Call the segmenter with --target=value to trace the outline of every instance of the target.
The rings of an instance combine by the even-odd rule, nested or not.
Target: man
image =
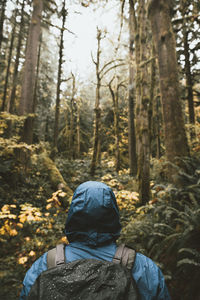
[[[70,244],[65,247],[65,254],[66,262],[70,262],[81,259],[95,259],[99,260],[112,261],[116,251],[116,241],[119,237],[121,229],[119,217],[119,212],[114,193],[106,184],[94,181],[88,181],[79,186],[74,193],[67,219],[65,227],[65,232]],[[132,275],[137,285],[142,300],[171,300],[161,271],[151,259],[137,252],[132,271]],[[47,269],[47,252],[36,261],[28,271],[23,282],[23,288],[20,296],[20,300],[25,299],[38,276]]]

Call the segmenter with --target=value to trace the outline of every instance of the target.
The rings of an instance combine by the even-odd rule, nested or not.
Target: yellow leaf
[[[28,261],[28,257],[25,256],[20,258],[19,257],[18,262],[19,264],[23,264],[27,262]]]
[[[23,224],[22,223],[18,223],[16,224],[19,228],[23,228]]]
[[[16,229],[13,229],[9,230],[10,237],[11,236],[16,236],[18,233]]]
[[[47,210],[51,208],[52,207],[51,203],[49,204],[47,204],[46,207]]]
[[[36,254],[32,249],[29,253],[29,256],[35,256]]]

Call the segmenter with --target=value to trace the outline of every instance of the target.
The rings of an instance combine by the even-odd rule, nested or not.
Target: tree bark
[[[76,83],[74,74],[72,72],[72,94],[70,104],[70,130],[69,143],[70,157],[71,159],[74,158],[74,127],[74,99],[76,91]]]
[[[81,137],[80,122],[80,102],[78,102],[77,107],[77,158],[80,158],[80,151]]]
[[[58,73],[57,80],[57,84],[56,103],[55,115],[54,132],[53,147],[55,153],[57,150],[58,137],[59,129],[59,124],[60,106],[60,94],[61,76],[62,72],[63,54],[63,43],[64,29],[66,17],[65,1],[63,2],[62,15],[62,26],[60,38],[59,53]]]
[[[149,117],[148,113],[149,101],[149,92],[148,83],[149,73],[147,64],[149,48],[148,50],[148,29],[147,18],[146,5],[145,0],[141,0],[139,4],[139,10],[138,12],[140,20],[139,38],[140,44],[140,65],[137,64],[137,68],[141,69],[137,72],[139,76],[137,80],[139,86],[139,94],[137,98],[137,107],[138,113],[137,117],[138,119],[137,142],[138,168],[137,173],[138,183],[139,197],[141,204],[145,204],[149,201],[150,183],[150,156],[149,133],[149,122],[148,124]]]
[[[1,4],[1,10],[0,25],[0,48],[1,50],[1,46],[3,38],[3,27],[5,19],[5,12],[7,0],[3,0]]]
[[[22,33],[24,25],[24,12],[25,0],[23,0],[21,8],[21,18],[18,39],[16,54],[16,56],[14,70],[12,81],[12,87],[10,97],[8,103],[7,109],[10,113],[14,113],[16,112],[15,103],[16,88],[17,84],[18,70],[19,64],[20,54],[22,43],[23,34]]]
[[[37,64],[39,39],[41,30],[41,17],[43,6],[43,0],[33,0],[33,12],[31,22],[29,30],[26,53],[25,59],[25,63],[22,82],[21,101],[20,100],[19,113],[21,115],[32,114],[34,111],[34,98],[35,76],[36,68]],[[23,135],[22,140],[30,145],[32,143],[33,135],[33,116],[28,117],[25,125],[24,130],[26,130]]]
[[[97,82],[96,91],[95,112],[95,120],[94,135],[94,139],[93,152],[91,164],[90,172],[92,176],[94,176],[96,167],[97,160],[100,155],[100,130],[101,118],[100,99],[100,89],[101,85],[100,70],[99,71],[100,65],[100,51],[101,53],[100,47],[100,43],[102,38],[102,34],[100,30],[98,28],[97,35],[97,44],[98,42],[97,51],[97,59],[95,63],[96,67],[96,74]]]
[[[8,84],[10,72],[10,68],[12,57],[14,42],[15,38],[16,24],[17,23],[16,20],[17,16],[18,8],[17,8],[19,0],[18,2],[17,0],[16,4],[16,8],[14,14],[14,19],[12,31],[11,35],[11,39],[10,44],[8,57],[7,64],[6,75],[4,87],[3,97],[2,102],[2,106],[1,110],[4,111],[5,111],[6,107],[7,93]]]
[[[115,168],[117,173],[119,172],[120,168],[120,151],[119,144],[120,140],[119,127],[119,107],[118,103],[119,95],[119,89],[122,83],[117,83],[117,85],[115,89],[112,88],[112,83],[115,77],[113,77],[109,84],[109,88],[112,98],[113,104],[114,122],[114,128],[115,144],[115,148],[114,146],[115,152]]]
[[[137,172],[137,165],[136,144],[135,125],[135,121],[134,100],[134,60],[133,55],[134,33],[134,8],[133,1],[129,0],[129,97],[128,101],[129,105],[128,110],[128,128],[129,150],[129,157],[130,175],[136,176]]]
[[[174,162],[176,157],[187,156],[189,155],[189,149],[185,129],[182,110],[180,100],[179,91],[178,74],[177,61],[175,47],[175,41],[170,18],[170,6],[169,1],[161,0],[151,0],[149,6],[149,14],[155,46],[158,54],[159,71],[160,81],[160,87],[162,99],[163,117],[164,121],[165,141],[166,154],[167,158],[170,162]]]
[[[191,71],[190,58],[189,47],[188,38],[188,34],[185,23],[184,25],[183,23],[183,37],[184,47],[185,65],[186,84],[187,94],[188,106],[189,116],[189,120],[190,124],[194,124],[195,122],[194,102],[193,99],[193,83]]]

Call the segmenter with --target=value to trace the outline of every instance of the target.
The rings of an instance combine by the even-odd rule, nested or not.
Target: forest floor
[[[13,300],[18,299],[25,273],[31,265],[40,255],[60,242],[67,242],[63,231],[68,208],[62,206],[62,198],[64,194],[62,191],[55,191],[51,194],[49,192],[48,183],[40,172],[32,173],[32,174],[13,189],[8,185],[5,184],[1,189],[1,196],[4,204],[1,209],[0,216],[1,225],[0,234],[1,247],[0,250],[0,278],[1,282],[0,299],[5,300]],[[114,161],[103,158],[101,166],[96,169],[95,177],[91,177],[89,173],[90,165],[90,160],[86,159],[72,160],[65,160],[60,158],[56,160],[56,164],[67,184],[74,191],[77,186],[81,183],[90,180],[95,180],[107,183],[113,190],[118,200],[119,207],[122,211],[124,209],[131,211],[135,209],[135,204],[138,200],[138,196],[135,190],[136,184],[133,179],[129,175],[127,169],[121,170],[118,175],[114,169]]]

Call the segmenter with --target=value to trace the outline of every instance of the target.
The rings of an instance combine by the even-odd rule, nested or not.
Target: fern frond
[[[194,260],[186,258],[183,259],[177,262],[177,267],[179,267],[183,265],[188,265],[198,267],[200,268],[200,263],[199,263]]]
[[[178,250],[178,253],[182,253],[185,252],[193,255],[194,257],[199,258],[200,258],[200,254],[196,249],[188,248],[182,248]]]
[[[154,228],[163,228],[167,229],[171,232],[174,232],[174,228],[173,228],[170,226],[164,223],[156,223],[155,225],[154,223]]]

